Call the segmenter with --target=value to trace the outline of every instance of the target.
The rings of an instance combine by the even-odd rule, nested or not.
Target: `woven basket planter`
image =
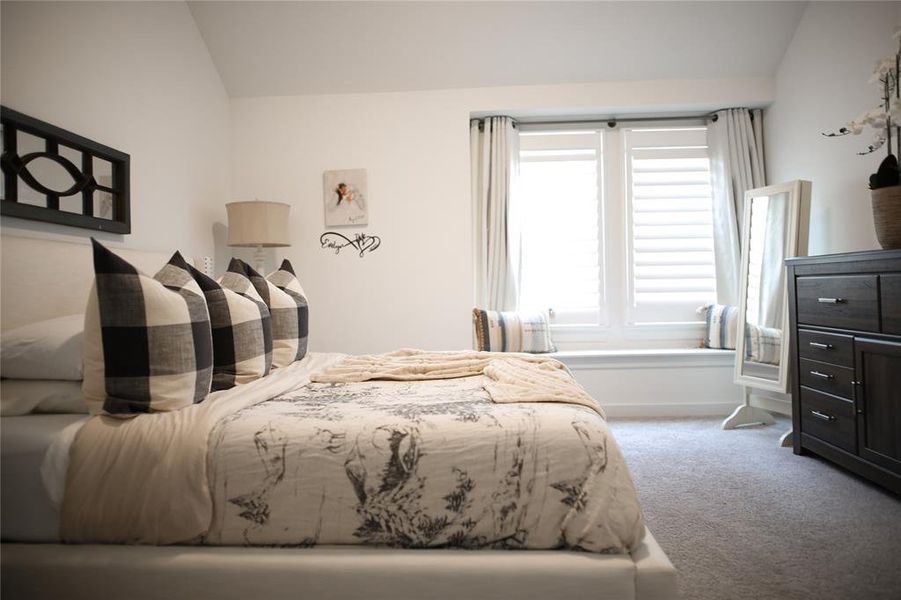
[[[877,238],[883,249],[901,249],[901,186],[890,186],[871,191],[871,198],[874,222]]]

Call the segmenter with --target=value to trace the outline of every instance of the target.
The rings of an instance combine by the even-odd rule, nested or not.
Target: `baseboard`
[[[724,402],[696,402],[694,403],[668,403],[646,404],[602,404],[607,416],[614,419],[619,418],[691,417],[727,417],[739,404]]]

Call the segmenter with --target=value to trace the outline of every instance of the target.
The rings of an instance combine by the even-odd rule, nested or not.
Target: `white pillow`
[[[73,381],[41,380],[1,380],[0,385],[0,416],[18,416],[32,413],[56,413],[77,414],[88,413],[88,409],[82,395],[81,382]]]
[[[78,314],[42,321],[9,331],[0,336],[0,376],[11,379],[27,379],[80,381],[83,377],[82,353],[84,322],[84,314]]]

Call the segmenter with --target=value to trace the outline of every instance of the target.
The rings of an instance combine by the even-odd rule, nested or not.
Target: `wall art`
[[[325,227],[356,226],[368,225],[368,206],[367,173],[366,169],[348,169],[325,171],[323,175],[323,192],[325,219]]]

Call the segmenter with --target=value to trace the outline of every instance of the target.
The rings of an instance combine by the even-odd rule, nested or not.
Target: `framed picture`
[[[367,175],[365,168],[341,170],[325,171],[323,175],[323,190],[325,221],[326,227],[355,226],[363,226],[368,224]]]

